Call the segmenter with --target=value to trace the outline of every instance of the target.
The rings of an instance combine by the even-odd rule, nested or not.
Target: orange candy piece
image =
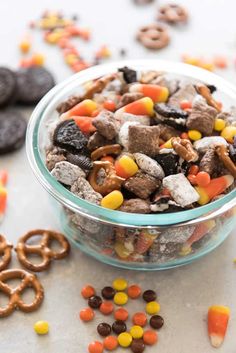
[[[202,172],[197,173],[196,178],[196,183],[199,185],[197,186],[203,187],[207,186],[210,182],[211,180],[210,175],[206,172],[202,171]]]
[[[130,92],[137,92],[141,93],[146,97],[147,97],[151,98],[154,103],[166,102],[168,98],[169,94],[169,91],[167,87],[161,86],[154,84],[144,84],[136,83],[130,86]]]
[[[88,352],[91,353],[102,353],[104,351],[104,347],[102,343],[98,341],[93,341],[95,342],[90,343],[88,347]]]
[[[125,321],[127,320],[129,315],[127,310],[123,308],[117,308],[119,309],[115,310],[114,314],[114,318],[117,320]]]
[[[116,337],[114,336],[108,336],[104,339],[103,344],[105,349],[109,351],[115,350],[116,349],[118,345],[118,341]]]
[[[115,105],[114,101],[110,100],[106,100],[105,102],[104,100],[103,107],[104,109],[114,112],[116,109],[116,103]]]
[[[192,174],[189,174],[187,177],[187,178],[192,185],[197,185],[196,179],[196,175]]]
[[[114,164],[115,161],[113,157],[111,156],[105,156],[103,157],[99,160],[104,161],[109,161],[110,163]]]
[[[213,228],[214,228],[215,224],[215,220],[209,220],[204,222],[203,222],[197,225],[195,229],[190,238],[189,237],[185,245],[189,245],[190,246],[195,242],[199,240]]]
[[[128,287],[127,292],[128,296],[132,299],[134,299],[138,298],[141,294],[141,290],[140,286],[136,285],[132,285]]]
[[[94,312],[91,308],[87,307],[88,308],[85,308],[81,310],[79,315],[81,320],[85,322],[91,321],[94,317]]]
[[[82,132],[87,133],[95,132],[96,130],[95,126],[93,126],[92,122],[93,118],[92,117],[82,116],[76,116],[71,118],[75,119],[74,120],[76,124],[80,129]]]
[[[103,301],[99,308],[100,312],[104,314],[104,315],[108,315],[112,313],[114,309],[114,307],[112,303],[113,302],[108,301],[104,301],[104,303]]]
[[[158,340],[158,336],[156,332],[152,330],[148,330],[144,332],[143,336],[143,340],[146,345],[154,345]]]
[[[141,312],[138,312],[134,314],[132,318],[132,323],[133,321],[134,325],[137,325],[143,327],[147,324],[147,317],[145,313]]]
[[[148,97],[145,97],[138,100],[128,104],[125,106],[116,111],[115,115],[119,118],[119,115],[123,113],[124,112],[136,115],[144,115],[153,116],[154,112],[153,107],[154,105],[152,100]]]
[[[82,296],[86,299],[87,299],[95,295],[96,293],[95,294],[95,289],[90,285],[86,285],[86,286],[82,288],[81,293]]]
[[[182,110],[191,109],[192,107],[192,102],[191,102],[187,100],[184,100],[180,102],[180,107]]]
[[[8,172],[5,170],[0,170],[0,182],[4,187],[7,183],[8,179]]]
[[[199,167],[196,165],[192,165],[189,169],[188,173],[193,175],[197,175],[198,171],[199,171]]]
[[[230,310],[227,306],[222,306],[214,305],[209,308],[208,313],[208,332],[209,336],[212,346],[216,348],[220,347],[224,340],[228,324],[228,322],[230,314]]]
[[[71,117],[78,116],[91,116],[94,111],[97,110],[97,103],[89,99],[86,99],[81,102],[77,104],[72,108],[70,110],[63,114],[64,119],[73,118]]]

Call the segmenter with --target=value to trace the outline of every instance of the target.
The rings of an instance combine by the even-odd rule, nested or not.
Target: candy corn
[[[8,174],[6,170],[0,170],[0,185],[6,186],[5,185],[7,184],[8,178]]]
[[[145,97],[138,100],[128,104],[125,106],[116,111],[115,116],[118,120],[124,112],[127,113],[137,115],[145,115],[152,116],[154,113],[153,107],[153,103],[152,99],[148,97]]]
[[[75,119],[74,120],[77,126],[79,126],[80,130],[85,133],[90,133],[96,131],[96,129],[93,125],[92,122],[93,118],[92,117],[82,116],[76,116],[71,118]]]
[[[195,188],[198,193],[200,196],[199,200],[197,201],[200,205],[204,205],[211,201],[215,196],[219,195],[227,189],[234,181],[234,179],[232,175],[225,175],[218,178],[212,179],[211,180],[209,184],[207,186],[203,187],[196,186]]]
[[[132,176],[137,173],[138,169],[138,167],[137,165],[132,158],[126,155],[123,155],[120,159],[115,162],[115,167],[116,173],[117,175],[126,179]]]
[[[7,198],[7,191],[4,187],[0,185],[0,222],[1,222],[4,216],[6,208]]]
[[[155,235],[151,234],[144,230],[142,231],[141,231],[138,237],[137,244],[136,242],[135,250],[138,254],[142,254],[144,253],[150,248],[157,236],[157,234]]]
[[[223,342],[226,332],[230,313],[230,309],[226,306],[222,306],[214,305],[209,308],[208,313],[208,332],[211,343],[213,347],[218,348]]]
[[[91,116],[94,110],[95,111],[97,108],[97,103],[89,99],[86,99],[76,105],[68,111],[62,115],[62,118],[67,119],[71,118],[75,116]]]
[[[141,93],[146,97],[147,97],[151,98],[154,103],[166,102],[168,98],[169,94],[168,88],[153,84],[141,84],[137,83],[138,84],[132,84],[129,90],[131,92],[137,92]]]

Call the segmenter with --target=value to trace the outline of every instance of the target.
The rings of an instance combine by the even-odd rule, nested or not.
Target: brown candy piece
[[[20,269],[11,269],[0,272],[0,292],[4,293],[9,297],[9,301],[6,307],[0,307],[0,318],[8,316],[16,309],[18,309],[24,312],[31,312],[36,310],[41,304],[43,300],[44,296],[44,292],[43,288],[36,275],[30,273],[24,270]],[[29,304],[24,302],[21,298],[21,295],[26,288],[33,288],[35,295],[33,302]],[[21,279],[21,283],[15,288],[11,288],[5,281],[11,280],[12,279]]]
[[[137,40],[141,42],[146,48],[151,49],[160,49],[166,47],[169,43],[170,39],[167,28],[164,26],[160,24],[149,24],[151,25],[144,26],[140,28],[137,34]]]
[[[88,301],[88,305],[93,309],[97,309],[101,306],[102,302],[102,300],[100,296],[93,296],[89,298]]]
[[[154,177],[142,172],[138,172],[133,176],[129,178],[125,181],[123,185],[126,189],[142,199],[146,199],[159,187],[161,182],[155,178]]]
[[[110,140],[111,140],[117,136],[118,130],[117,123],[112,112],[106,110],[102,110],[92,121],[92,124],[96,127],[98,132],[107,139]]]
[[[107,286],[103,288],[101,292],[103,298],[109,300],[113,299],[116,292],[113,287]]]
[[[134,153],[142,153],[147,155],[151,157],[153,157],[158,154],[159,150],[159,140],[160,130],[158,126],[152,126],[134,125],[129,126],[128,144],[128,148],[129,152]]]
[[[6,238],[2,235],[0,235],[0,271],[6,269],[9,264],[11,260],[11,251],[13,247],[13,245],[7,242]]]
[[[144,300],[144,301],[148,302],[155,301],[157,297],[156,292],[152,290],[146,290],[145,292],[144,290],[143,296],[142,296]]]
[[[135,353],[142,353],[145,349],[145,345],[143,341],[143,339],[133,339],[130,347],[132,352]]]
[[[29,232],[20,238],[19,239],[15,251],[17,252],[17,256],[20,263],[30,271],[39,272],[47,270],[52,260],[57,260],[65,258],[69,254],[70,248],[70,244],[66,239],[63,234],[54,231],[38,229]],[[34,254],[38,255],[42,257],[42,262],[38,264],[34,264],[27,258],[27,254]],[[41,236],[41,242],[36,245],[31,245],[27,244],[27,241],[34,236]],[[50,247],[50,241],[55,240],[61,245],[61,251],[53,251]]]
[[[124,321],[120,320],[117,320],[112,324],[112,328],[113,332],[119,335],[121,333],[126,331],[127,329],[127,327]]]
[[[158,19],[162,21],[164,21],[171,24],[183,23],[187,22],[188,18],[188,14],[184,7],[181,6],[177,4],[172,4],[172,3],[160,7],[158,14]]]
[[[100,323],[97,327],[97,331],[100,336],[105,337],[109,335],[110,335],[111,331],[111,327],[108,323],[102,322],[104,323]]]
[[[159,315],[154,315],[150,318],[149,322],[150,326],[155,329],[160,329],[164,324],[164,319]]]

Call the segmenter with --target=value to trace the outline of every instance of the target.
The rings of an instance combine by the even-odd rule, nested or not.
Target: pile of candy
[[[8,179],[8,174],[6,170],[0,170],[0,223],[1,223],[4,217],[6,209],[7,203],[7,191],[5,187],[7,183]]]
[[[149,323],[151,327],[156,330],[161,328],[165,322],[161,316],[157,315],[160,310],[160,305],[156,300],[157,296],[155,291],[151,290],[146,290],[142,293],[140,286],[134,284],[129,286],[126,280],[122,278],[118,278],[113,281],[112,287],[108,285],[102,289],[101,294],[104,300],[100,296],[96,295],[95,289],[90,285],[85,286],[82,290],[81,293],[84,298],[88,300],[88,307],[81,310],[80,313],[80,319],[85,322],[92,321],[95,315],[94,309],[98,309],[102,314],[107,316],[113,314],[115,320],[111,325],[106,322],[99,323],[97,327],[97,331],[100,336],[104,338],[103,342],[95,341],[89,344],[88,349],[89,353],[101,353],[105,350],[112,351],[116,349],[118,345],[125,348],[130,347],[132,352],[137,353],[141,353],[145,350],[145,345],[153,345],[157,343],[158,337],[156,331],[148,329],[144,331],[144,327],[147,325],[148,321],[147,315],[143,312],[137,312],[131,316],[133,325],[128,332],[126,322],[128,320],[129,312],[125,309],[123,307],[115,308],[114,305],[122,306],[126,304],[129,299],[137,299],[141,296],[146,303],[145,310],[147,314],[151,316]],[[112,332],[119,337],[112,336],[111,333]]]
[[[77,196],[106,208],[135,213],[157,213],[179,211],[202,206],[223,196],[233,188],[236,175],[236,145],[234,141],[236,116],[234,111],[224,111],[221,103],[215,100],[212,94],[217,88],[198,82],[181,82],[158,72],[139,73],[124,66],[116,73],[101,78],[90,84],[84,94],[71,97],[58,107],[59,115],[58,123],[53,132],[52,144],[46,152],[46,164],[52,175]]]
[[[186,54],[182,56],[182,61],[185,63],[195,66],[205,69],[209,71],[213,71],[216,69],[214,68],[220,69],[224,69],[228,67],[228,61],[226,57],[222,56],[216,56],[212,59],[211,60],[201,57],[189,55],[187,55]]]

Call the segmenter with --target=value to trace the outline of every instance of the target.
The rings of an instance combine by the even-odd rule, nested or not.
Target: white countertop
[[[232,233],[223,244],[209,255],[188,266],[162,272],[136,272],[121,270],[100,263],[86,256],[73,247],[70,258],[52,264],[50,271],[38,274],[45,289],[45,300],[40,309],[30,314],[15,312],[9,317],[0,321],[0,353],[7,353],[66,353],[86,352],[88,343],[99,338],[96,332],[96,324],[104,319],[98,316],[94,322],[86,325],[78,321],[78,311],[87,304],[80,296],[80,291],[83,285],[89,282],[99,289],[110,284],[115,277],[122,276],[131,282],[139,283],[143,289],[153,288],[157,290],[165,325],[159,334],[159,344],[151,348],[147,347],[145,352],[176,353],[209,353],[214,352],[208,341],[206,319],[208,307],[216,303],[231,306],[231,316],[227,336],[223,345],[218,351],[225,353],[235,353],[236,307],[236,269],[232,259],[236,256],[236,241]],[[128,52],[127,58],[156,58],[178,60],[183,53],[205,55],[210,58],[216,54],[225,54],[232,60],[230,69],[219,72],[225,77],[236,83],[236,69],[233,64],[236,57],[235,1],[212,0],[198,1],[182,0],[178,2],[186,5],[192,17],[187,28],[171,29],[172,39],[171,45],[165,49],[156,53],[147,51],[134,40],[135,31],[142,25],[150,23],[155,19],[157,3],[162,4],[167,1],[158,1],[150,5],[141,7],[134,6],[131,0],[102,0],[98,1],[50,0],[51,9],[65,9],[68,14],[79,13],[81,26],[92,28],[93,40],[86,44],[80,42],[81,52],[89,56],[102,44],[108,44],[114,53],[113,59],[119,59],[118,50],[125,47]],[[0,227],[0,233],[7,235],[8,239],[15,244],[19,236],[32,229],[43,228],[60,229],[47,195],[43,188],[38,184],[29,167],[24,149],[0,159],[0,169],[5,168],[9,171],[10,180],[8,185],[9,199],[6,217]],[[43,10],[48,8],[49,1],[45,0],[38,2],[8,0],[0,2],[0,32],[1,64],[16,67],[19,57],[17,42],[25,32],[27,23],[39,17]],[[34,40],[35,50],[46,53],[48,66],[52,70],[59,81],[69,76],[70,72],[64,64],[58,49],[44,45],[41,34],[37,33]],[[33,329],[34,322],[41,319],[50,323],[50,333],[46,336],[37,336]],[[131,312],[142,309],[143,303],[137,301],[127,306]],[[19,267],[14,254],[11,268]],[[116,349],[118,353],[124,350]],[[24,113],[29,116],[29,111]]]

